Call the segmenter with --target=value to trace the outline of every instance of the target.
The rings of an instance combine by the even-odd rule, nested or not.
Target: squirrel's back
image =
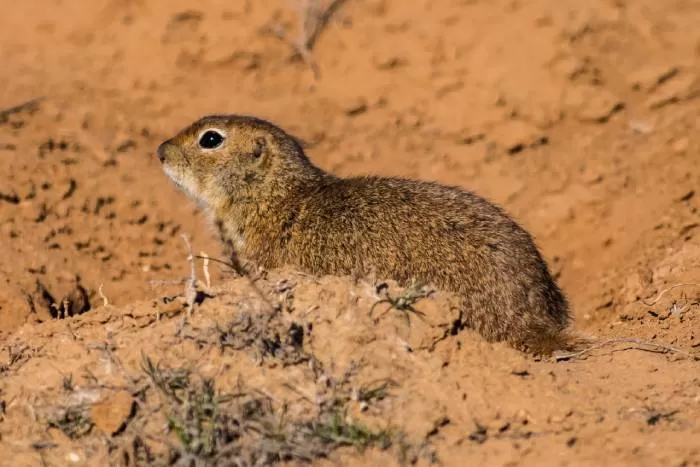
[[[519,348],[548,352],[564,344],[562,333],[570,321],[567,300],[553,279],[531,236],[500,208],[475,194],[436,183],[395,178],[368,177],[344,178],[329,177],[324,182],[301,193],[284,206],[286,218],[277,238],[260,237],[260,248],[270,250],[271,242],[280,248],[274,257],[313,274],[366,274],[373,270],[378,277],[394,279],[401,283],[417,280],[460,295],[465,305],[464,323],[491,340],[504,340]],[[247,230],[245,243],[251,247],[255,241],[253,231]]]

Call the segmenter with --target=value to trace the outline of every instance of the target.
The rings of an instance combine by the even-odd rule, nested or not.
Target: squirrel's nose
[[[165,163],[167,149],[171,144],[169,140],[160,144],[157,150],[157,156],[161,163]]]

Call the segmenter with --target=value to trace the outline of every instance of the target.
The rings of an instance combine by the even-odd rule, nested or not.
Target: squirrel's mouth
[[[176,169],[181,162],[183,157],[178,148],[171,140],[167,140],[160,145],[157,150],[157,156],[162,165],[162,169],[168,177],[181,191],[185,192],[188,196],[192,197],[196,190],[191,185],[192,180],[187,180],[188,177],[180,170]]]
[[[167,165],[163,165],[163,170],[170,180],[175,183],[177,187],[183,190],[186,190],[185,184],[183,182],[180,177],[173,168]]]
[[[170,166],[164,163],[163,168],[165,173],[172,182],[181,190],[190,196],[192,196],[193,192],[193,187],[190,186],[177,171]]]
[[[207,205],[202,198],[196,183],[191,177],[183,176],[175,169],[167,164],[163,164],[163,170],[168,177],[178,188],[181,191],[189,198],[195,202],[200,208],[206,208]]]

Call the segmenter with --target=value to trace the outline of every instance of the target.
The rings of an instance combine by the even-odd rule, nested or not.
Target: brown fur
[[[565,346],[568,340],[566,329],[570,321],[567,300],[556,284],[530,235],[501,209],[475,194],[436,183],[395,178],[366,177],[340,178],[325,172],[312,164],[295,138],[268,122],[250,116],[205,116],[160,146],[158,153],[167,174],[209,213],[223,241],[241,257],[265,268],[289,265],[315,275],[367,274],[373,269],[378,277],[406,283],[414,279],[460,295],[464,302],[464,323],[491,341],[506,341],[517,348],[537,353],[547,353]],[[202,131],[212,128],[222,130],[228,134],[221,147],[213,150],[202,150],[197,143]]]

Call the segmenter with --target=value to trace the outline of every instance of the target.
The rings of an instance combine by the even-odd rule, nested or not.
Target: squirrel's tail
[[[574,356],[580,352],[584,352],[598,341],[595,337],[582,334],[581,332],[570,329],[565,329],[555,334],[549,333],[539,333],[531,337],[524,342],[512,343],[518,348],[523,351],[536,356],[549,357],[555,357],[559,359],[564,359],[570,356]]]

